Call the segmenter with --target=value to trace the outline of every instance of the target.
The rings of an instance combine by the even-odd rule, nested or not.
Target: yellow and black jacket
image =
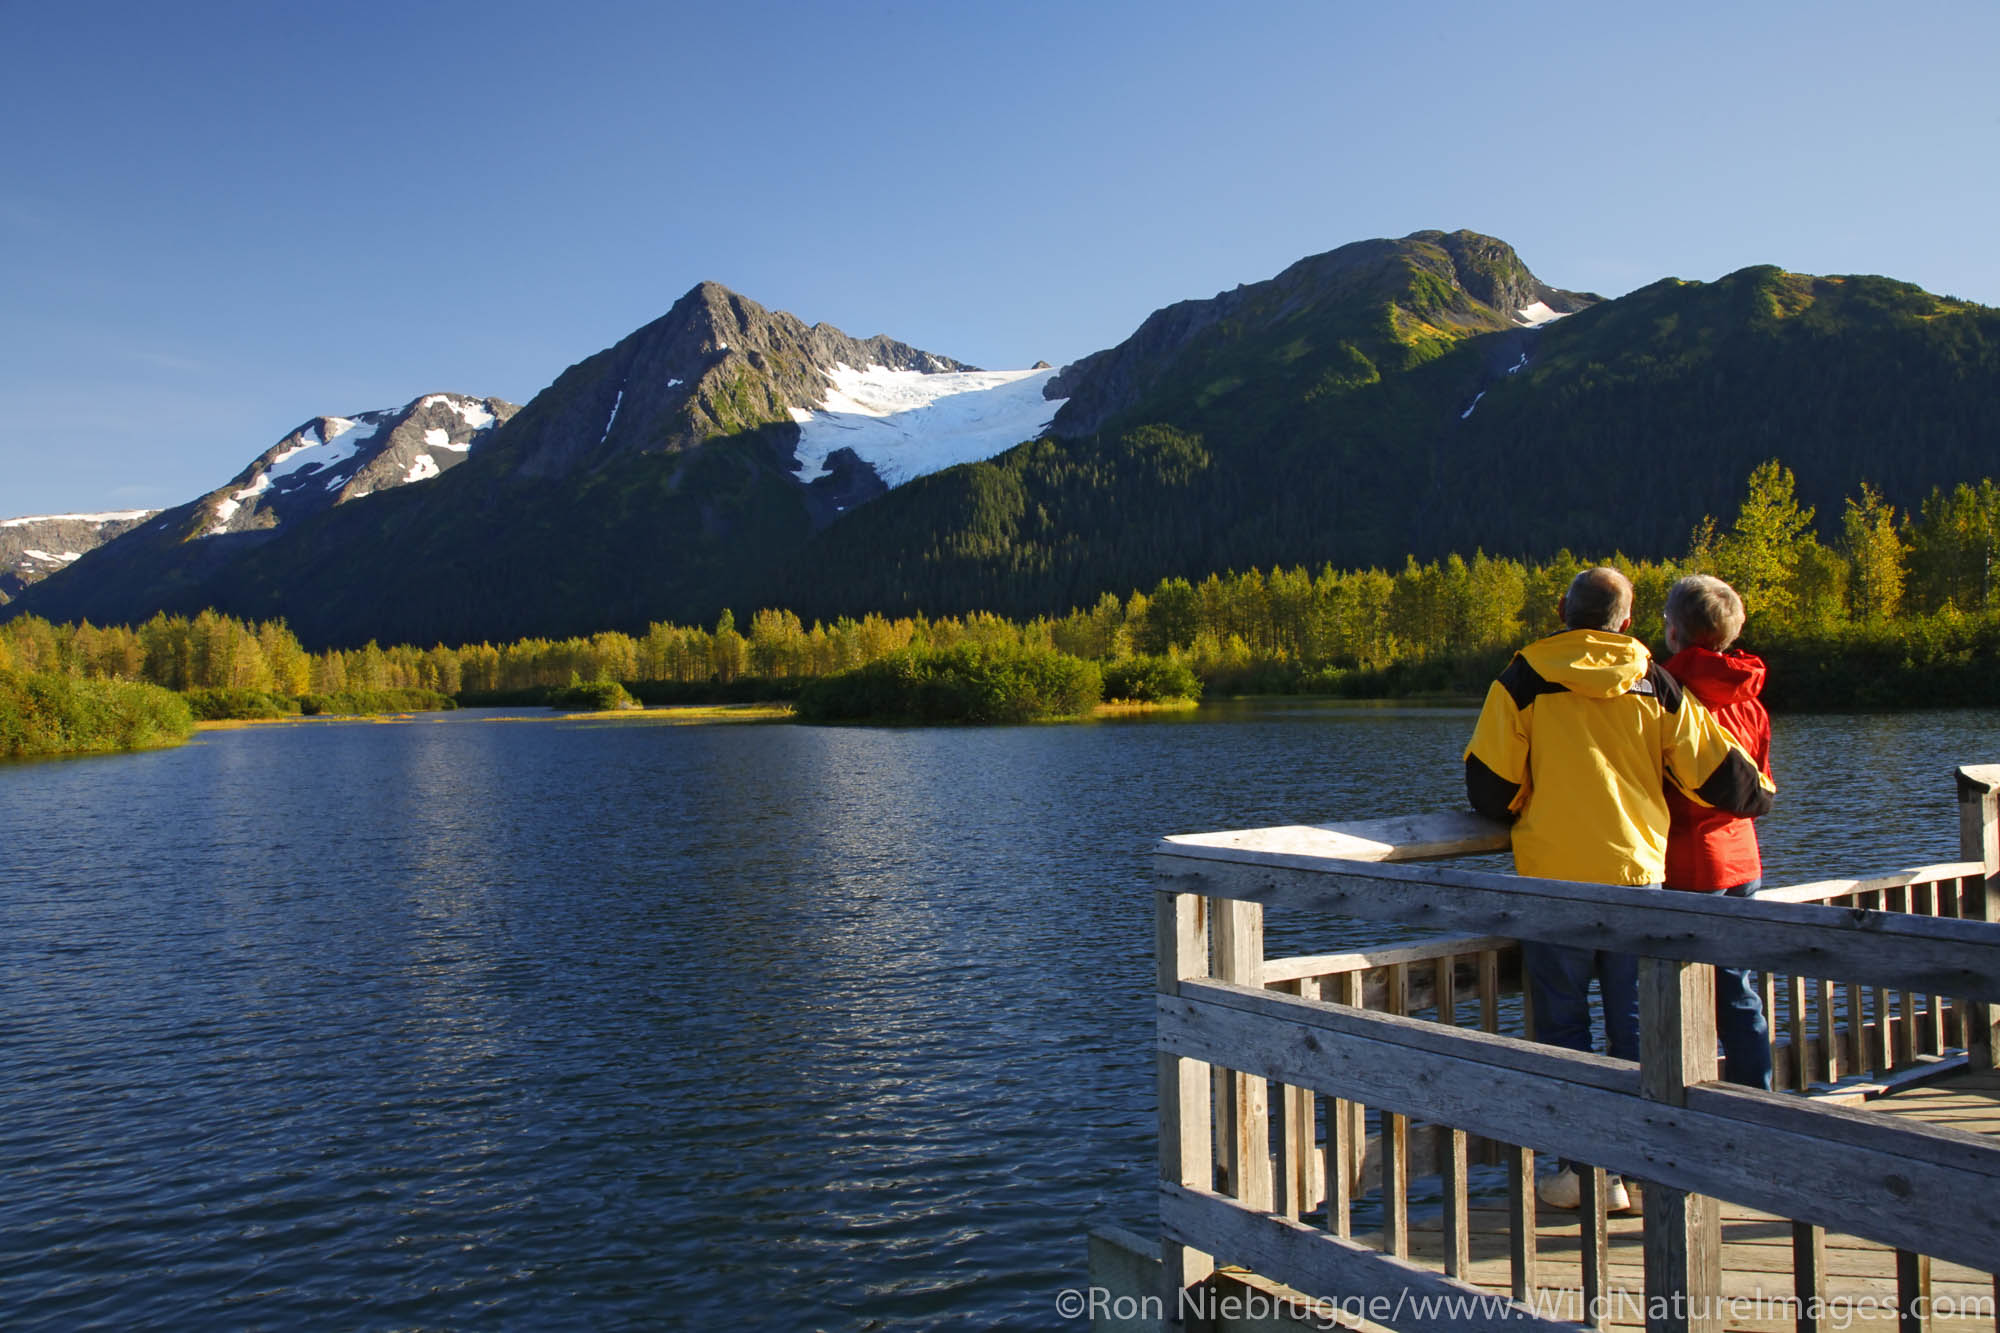
[[[1662,881],[1670,816],[1664,793],[1668,781],[1698,803],[1753,817],[1768,812],[1774,787],[1722,726],[1628,635],[1602,630],[1570,630],[1533,643],[1517,654],[1489,690],[1465,758],[1467,787],[1473,806],[1484,814],[1517,820],[1511,837],[1517,873],[1527,876],[1607,884],[1643,885]]]

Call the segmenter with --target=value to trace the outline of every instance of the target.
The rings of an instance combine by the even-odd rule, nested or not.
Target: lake
[[[1154,1171],[1150,843],[1165,833],[1459,809],[1470,711],[1270,701],[1074,726],[901,730],[511,719],[477,711],[397,722],[319,723],[210,732],[180,750],[0,767],[0,1327],[536,1328],[1054,1326],[1056,1293],[1083,1282],[1086,1228],[1102,1221],[1150,1232]],[[1762,825],[1769,883],[1957,859],[1953,767],[2000,760],[2000,713],[1777,718],[1778,807]],[[1326,948],[1366,941],[1351,926],[1283,923]]]

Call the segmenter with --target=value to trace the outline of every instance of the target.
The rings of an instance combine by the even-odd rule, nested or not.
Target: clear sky
[[[175,504],[214,488],[308,417],[391,407],[440,389],[526,401],[569,365],[622,338],[704,278],[854,336],[882,333],[991,369],[1064,362],[1123,339],[1155,307],[1271,276],[1294,260],[1358,239],[1466,227],[1506,239],[1545,282],[1614,296],[1666,275],[1705,280],[1760,262],[1812,273],[1877,272],[2000,306],[2000,6],[1986,0],[1730,4],[1481,3],[894,3],[380,2],[0,3],[0,516]]]

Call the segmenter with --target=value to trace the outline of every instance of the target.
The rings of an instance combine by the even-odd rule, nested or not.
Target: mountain
[[[154,610],[213,606],[252,618],[285,616],[308,642],[499,637],[588,631],[728,604],[768,580],[769,566],[800,550],[813,532],[897,482],[997,452],[1037,433],[1056,412],[1042,391],[1053,369],[991,372],[881,336],[860,339],[768,309],[715,283],[699,283],[659,319],[574,366],[496,429],[469,460],[431,485],[375,495],[368,504],[284,517],[284,530],[224,559],[180,559],[164,577],[107,579],[87,561],[21,605],[50,618],[140,619]],[[257,514],[221,508],[265,499],[254,469],[186,513],[170,510],[145,558],[157,559],[170,538],[184,550],[204,525],[258,523]],[[288,468],[304,436],[274,451]]]
[[[520,410],[502,399],[434,392],[397,409],[312,418],[267,449],[226,484],[197,499],[153,515],[121,516],[151,521],[124,523],[111,538],[67,563],[60,576],[23,595],[21,609],[55,619],[104,623],[135,622],[160,609],[189,612],[202,608],[202,589],[256,549],[314,516],[358,500],[442,475],[463,463],[494,428]]]
[[[2000,312],[1876,276],[1815,277],[1755,266],[1708,284],[1667,279],[1608,302],[1542,285],[1503,243],[1466,233],[1421,232],[1396,242],[1369,241],[1303,261],[1271,281],[1157,312],[1126,343],[1065,368],[1051,389],[1069,395],[1046,437],[987,462],[916,480],[820,535],[770,599],[812,617],[857,608],[938,614],[983,608],[1019,615],[1058,610],[1171,577],[1275,565],[1366,567],[1475,551],[1544,558],[1559,550],[1677,554],[1703,515],[1733,516],[1752,467],[1776,456],[1797,472],[1802,501],[1817,506],[1823,536],[1836,536],[1843,500],[1869,479],[1898,507],[1913,507],[1933,488],[2000,472]]]
[[[1071,438],[1087,435],[1149,403],[1151,415],[1173,414],[1177,388],[1193,385],[1203,404],[1248,389],[1257,396],[1318,388],[1323,395],[1376,374],[1376,358],[1401,366],[1457,337],[1513,328],[1529,328],[1597,303],[1600,297],[1552,288],[1539,281],[1506,243],[1473,233],[1424,231],[1398,241],[1366,240],[1300,261],[1269,281],[1239,287],[1210,299],[1179,302],[1154,313],[1123,343],[1065,367],[1050,392],[1068,399],[1055,422],[1055,435]]]
[[[81,555],[135,527],[157,511],[137,510],[106,513],[33,516],[0,520],[0,606],[9,602],[28,586],[76,561]]]
[[[853,339],[704,282],[656,321],[566,371],[443,477],[297,516],[280,512],[284,475],[261,491],[253,471],[219,494],[280,526],[201,537],[222,506],[164,515],[28,590],[12,607],[57,618],[140,619],[157,607],[287,618],[307,643],[503,639],[711,619],[778,605],[817,619],[869,611],[1052,613],[1171,576],[1283,564],[1376,566],[1470,551],[1544,558],[1560,550],[1674,554],[1703,515],[1731,516],[1754,465],[1781,457],[1831,537],[1844,499],[1868,479],[1901,508],[1940,487],[2000,472],[2000,312],[1876,276],[1814,277],[1760,265],[1708,283],[1666,279],[1611,301],[1543,283],[1505,242],[1470,232],[1428,231],[1345,246],[1301,261],[1273,278],[1157,311],[1124,342],[1062,368],[988,373],[884,337]],[[152,532],[173,530],[182,561],[115,581],[86,577]],[[202,566],[185,552],[241,548]]]

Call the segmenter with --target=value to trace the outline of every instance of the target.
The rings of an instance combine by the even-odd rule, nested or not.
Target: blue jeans
[[[1768,1027],[1754,970],[1716,967],[1716,1024],[1729,1082],[1769,1090],[1772,1086],[1772,1061]],[[1729,896],[1746,897],[1761,886],[1761,877],[1723,891]]]
[[[1634,955],[1523,940],[1522,945],[1523,973],[1533,999],[1536,1040],[1582,1052],[1593,1051],[1589,991],[1592,975],[1597,978],[1604,1007],[1607,1052],[1614,1057],[1634,1061],[1639,1060],[1638,963]]]
[[[1594,1050],[1588,992],[1595,975],[1604,1006],[1607,1054],[1636,1062],[1640,1056],[1636,956],[1529,941],[1522,941],[1523,971],[1534,1001],[1536,1040],[1583,1052]],[[1772,1062],[1767,1023],[1754,970],[1719,967],[1715,968],[1717,1030],[1729,1082],[1769,1090],[1772,1085]],[[1745,897],[1761,886],[1761,877],[1723,891],[1730,896]]]

